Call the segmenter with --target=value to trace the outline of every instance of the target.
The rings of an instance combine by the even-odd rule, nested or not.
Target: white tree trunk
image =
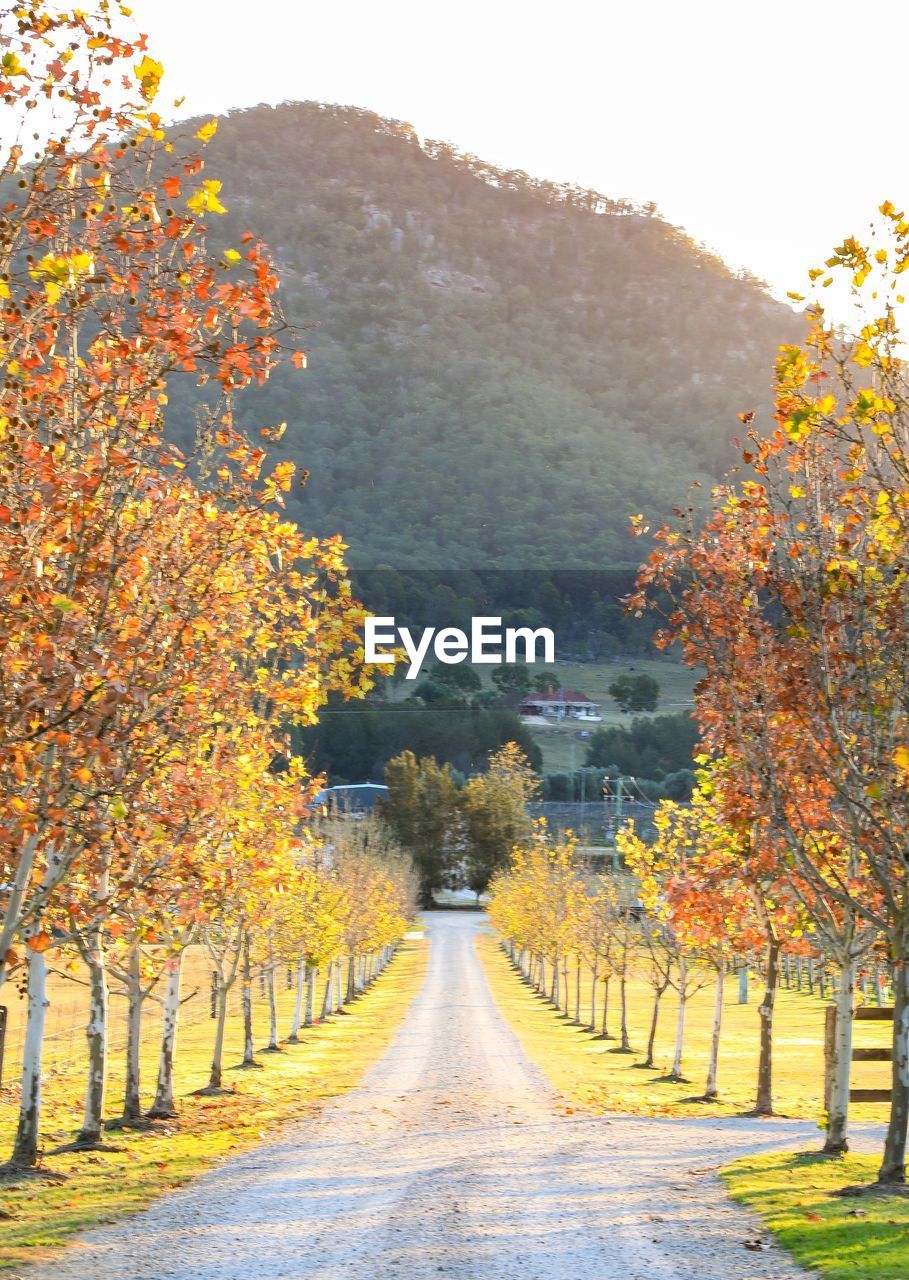
[[[108,1000],[106,962],[99,929],[95,928],[91,933],[89,943],[84,955],[89,972],[89,1014],[86,1030],[88,1046],[88,1071],[82,1128],[77,1140],[80,1144],[90,1145],[101,1141],[106,1092]]]
[[[713,1024],[707,1078],[704,1097],[708,1099],[716,1098],[718,1091],[718,1063],[722,1021],[725,969],[724,964],[718,964],[717,969]]]
[[[16,1168],[29,1168],[37,1165],[41,1101],[42,1052],[47,1008],[49,1003],[46,993],[47,967],[44,952],[28,950],[27,1019],[23,1053],[21,1092],[18,1123],[11,1163]]]
[[[305,960],[300,958],[297,965],[295,1001],[291,1029],[288,1039],[288,1043],[298,1043],[302,1019],[307,973],[307,966]]]
[[[13,877],[11,887],[5,895],[7,899],[0,927],[0,988],[8,978],[9,966],[7,958],[20,926],[25,898],[30,881],[40,836],[35,833],[24,840],[16,871]],[[46,875],[44,883],[49,883]]]
[[[144,998],[142,989],[141,954],[139,946],[135,944],[130,950],[127,989],[128,1002],[125,1091],[124,1096],[123,1120],[136,1121],[141,1117],[140,1071],[141,1024]]]
[[[680,959],[679,982],[679,1000],[674,1058],[671,1073],[672,1078],[682,1079],[683,1054],[685,1023],[688,996],[687,989],[687,961],[683,955]]]
[[[851,958],[841,971],[838,986],[836,1005],[837,1012],[827,1133],[824,1148],[825,1153],[842,1154],[848,1150],[848,1131],[849,1097],[851,1078],[852,1046],[856,962]]]
[[[277,969],[273,960],[269,964],[267,976],[267,991],[269,1011],[269,1042],[267,1048],[273,1052],[279,1050],[279,1039],[278,1016],[275,973]]]
[[[306,993],[306,999],[304,1017],[304,1026],[309,1027],[313,1026],[314,1018],[315,988],[316,984],[317,970],[316,966],[307,966]]]
[[[242,987],[241,991],[244,1033],[244,1048],[241,1066],[248,1067],[257,1065],[255,1059],[253,1024],[251,960],[249,935],[245,932],[242,944]]]
[[[153,1117],[170,1117],[176,1115],[174,1096],[174,1061],[180,1002],[180,989],[183,952],[181,951],[168,962],[167,980],[162,1013],[162,1032],[155,1098],[149,1115]]]
[[[223,1051],[227,1016],[229,989],[219,975],[217,991],[217,1015],[216,1030],[208,1089],[212,1091],[218,1090],[222,1087],[223,1059]]]

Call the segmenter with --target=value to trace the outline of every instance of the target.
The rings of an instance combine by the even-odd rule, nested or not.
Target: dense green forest
[[[290,321],[308,329],[308,371],[281,373],[244,403],[250,426],[288,421],[282,449],[311,473],[307,485],[293,495],[289,514],[317,533],[342,533],[357,567],[597,569],[637,561],[639,549],[628,536],[628,515],[639,510],[660,518],[688,499],[689,482],[716,478],[733,460],[738,411],[765,405],[774,348],[799,330],[798,318],[753,280],[737,277],[652,209],[502,171],[440,143],[420,142],[410,127],[350,108],[301,103],[237,112],[222,120],[206,155],[206,175],[223,180],[228,214],[212,230],[227,246],[248,227],[271,246],[282,275],[281,297]],[[174,406],[187,437],[192,429],[192,409],[185,399]]]
[[[542,767],[541,753],[527,729],[513,711],[503,706],[482,707],[457,699],[431,707],[415,697],[399,703],[340,704],[335,700],[323,713],[318,725],[296,731],[295,749],[307,758],[314,772],[325,772],[332,783],[369,781],[384,782],[386,764],[403,750],[410,750],[418,757],[431,757],[454,768],[465,777],[485,768],[491,755],[508,742],[517,742],[535,769]]]

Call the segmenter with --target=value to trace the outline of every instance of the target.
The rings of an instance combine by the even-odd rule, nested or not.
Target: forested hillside
[[[282,272],[282,303],[294,324],[308,326],[309,369],[304,375],[282,370],[244,406],[251,423],[289,422],[281,448],[310,472],[309,483],[292,497],[291,514],[316,533],[343,533],[356,566],[433,567],[600,567],[636,559],[627,531],[630,512],[663,515],[686,496],[690,480],[715,478],[733,460],[738,411],[764,405],[775,346],[800,331],[797,318],[752,280],[738,277],[647,208],[502,172],[440,144],[421,144],[410,128],[362,111],[307,103],[238,112],[223,120],[207,153],[206,174],[223,180],[228,214],[213,228],[227,246],[248,227],[270,244]],[[191,431],[190,405],[178,405],[183,431]]]

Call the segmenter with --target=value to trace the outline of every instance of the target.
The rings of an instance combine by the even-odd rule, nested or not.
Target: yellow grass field
[[[599,1039],[560,1015],[521,980],[491,932],[477,939],[478,951],[495,998],[526,1051],[570,1104],[600,1112],[611,1111],[639,1115],[735,1115],[753,1107],[758,1057],[758,1005],[762,992],[752,983],[748,1005],[738,1005],[737,981],[727,981],[719,1073],[719,1100],[708,1104],[694,1100],[704,1090],[713,1012],[713,988],[710,984],[689,1001],[686,1025],[684,1069],[689,1084],[666,1081],[674,1046],[676,996],[670,989],[663,998],[653,1071],[642,1069],[652,1002],[652,990],[640,974],[630,980],[628,995],[630,1039],[636,1054],[617,1054],[615,1041]],[[816,997],[783,989],[778,993],[775,1020],[775,1108],[783,1115],[822,1120],[823,1038],[824,1004]],[[856,1071],[865,1087],[888,1087],[888,1064],[858,1064]],[[857,1026],[856,1044],[886,1044],[886,1024],[867,1023]],[[856,1119],[883,1120],[886,1112],[882,1105],[855,1105]],[[610,984],[610,1030],[615,1033],[618,1023],[618,983]],[[582,988],[582,1018],[589,1007],[589,981]]]
[[[229,1154],[249,1146],[285,1122],[313,1115],[324,1100],[351,1089],[389,1043],[422,981],[429,945],[424,939],[408,938],[377,982],[342,1013],[305,1032],[300,1043],[258,1056],[263,1070],[240,1070],[242,1027],[236,1010],[230,1019],[224,1061],[227,1096],[197,1098],[189,1095],[207,1082],[213,1028],[208,1009],[208,967],[201,951],[188,958],[183,986],[184,995],[204,980],[199,994],[183,1006],[175,1069],[180,1116],[144,1131],[118,1130],[108,1136],[117,1151],[54,1154],[54,1150],[70,1141],[79,1127],[84,1083],[84,1057],[80,1043],[70,1056],[70,1021],[85,1014],[84,989],[57,978],[50,993],[60,1013],[60,1038],[50,1052],[44,1084],[43,1163],[51,1178],[0,1184],[0,1272],[13,1270],[38,1259],[75,1232],[137,1210]],[[150,1104],[155,1078],[159,1018],[154,1014],[147,1019],[142,1055],[143,1095]],[[8,1077],[0,1099],[0,1150],[9,1150],[15,1130],[18,1083]],[[109,1114],[117,1115],[123,1084],[122,1053],[116,1052],[110,1070]],[[279,999],[282,1035],[289,1025],[294,994],[282,981]],[[266,1002],[258,997],[255,1008],[258,1045],[267,1040]],[[113,1001],[114,1047],[122,1045],[122,1012]],[[11,1009],[12,1043],[16,1045],[16,1005]],[[53,1002],[47,1029],[54,1034]]]

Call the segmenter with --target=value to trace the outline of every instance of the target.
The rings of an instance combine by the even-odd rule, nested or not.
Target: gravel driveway
[[[54,1264],[27,1270],[28,1280],[361,1280],[423,1280],[440,1274],[486,1280],[788,1280],[807,1276],[774,1247],[751,1253],[744,1245],[762,1234],[750,1214],[727,1200],[714,1168],[749,1150],[817,1144],[817,1131],[807,1123],[741,1120],[643,1120],[559,1114],[554,1095],[495,1007],[472,943],[483,917],[466,912],[442,912],[428,917],[431,954],[428,975],[394,1043],[357,1089],[329,1105],[318,1118],[226,1163],[130,1220],[90,1232]]]

